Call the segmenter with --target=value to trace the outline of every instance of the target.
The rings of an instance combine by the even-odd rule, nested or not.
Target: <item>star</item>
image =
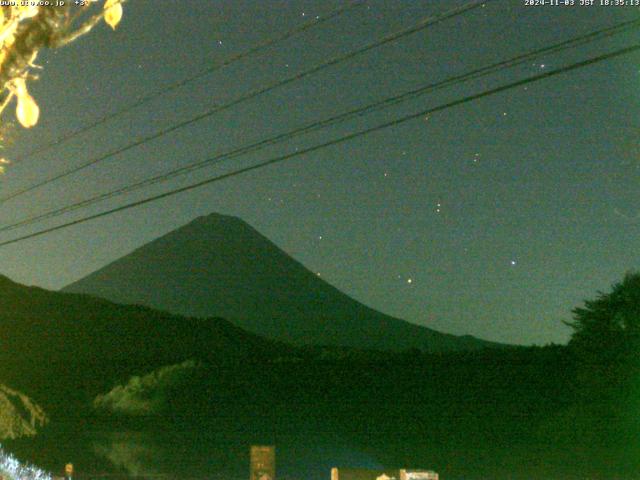
[[[408,278],[407,281],[408,284],[412,284],[413,281],[412,278]]]
[[[513,267],[514,266],[517,264],[516,260],[511,260],[510,263]]]

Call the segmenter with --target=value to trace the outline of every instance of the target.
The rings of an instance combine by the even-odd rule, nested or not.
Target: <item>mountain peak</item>
[[[436,351],[478,348],[486,344],[471,337],[463,338],[441,333],[388,316],[356,301],[318,277],[238,217],[215,213],[195,219],[186,225],[166,234],[65,288],[69,292],[93,294],[119,303],[140,304],[182,315],[200,317],[222,317],[249,331],[274,339],[293,343],[398,350],[413,348]]]
[[[204,224],[225,222],[234,223],[240,223],[247,224],[237,216],[228,215],[214,212],[209,214],[197,217],[188,224]]]

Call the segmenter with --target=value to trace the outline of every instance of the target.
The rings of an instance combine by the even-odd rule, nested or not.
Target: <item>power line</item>
[[[59,230],[149,203],[216,182],[285,161],[292,158],[314,152],[335,145],[340,144],[365,135],[391,127],[428,115],[505,91],[604,61],[640,50],[640,43],[566,66],[510,83],[437,106],[420,112],[407,115],[385,123],[349,134],[299,151],[283,155],[246,167],[231,172],[206,179],[195,183],[136,201],[95,214],[71,221],[12,239],[0,242],[0,247],[12,244]]]
[[[0,204],[82,170],[121,153],[209,117],[216,113],[220,112],[246,101],[257,97],[283,86],[307,77],[327,68],[338,64],[374,49],[427,28],[443,21],[482,7],[487,3],[494,0],[477,0],[458,7],[454,8],[438,15],[426,18],[410,27],[389,35],[358,49],[336,57],[265,87],[250,92],[228,103],[213,107],[205,112],[157,132],[141,138],[131,143],[72,168],[0,198]]]
[[[22,155],[15,157],[11,162],[15,164],[37,154],[43,153],[109,121],[125,114],[159,97],[181,88],[199,79],[255,54],[276,44],[305,32],[313,27],[329,21],[340,16],[354,8],[364,5],[364,0],[354,0],[334,10],[323,16],[317,16],[301,25],[291,29],[278,36],[260,43],[221,62],[203,69],[193,75],[143,96],[136,101],[116,111],[103,116],[89,124],[63,135],[47,144],[40,146]]]
[[[640,26],[640,18],[594,31],[545,47],[529,52],[437,82],[426,85],[382,100],[320,121],[315,121],[288,132],[199,161],[169,171],[102,194],[30,217],[14,223],[0,227],[0,232],[9,231],[39,221],[57,216],[164,181],[217,163],[260,150],[267,147],[322,128],[359,116],[373,112],[439,89],[498,72],[504,69],[514,67],[543,55],[559,52],[620,33]]]

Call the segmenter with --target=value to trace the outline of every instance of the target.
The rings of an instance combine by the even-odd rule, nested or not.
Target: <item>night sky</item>
[[[356,299],[383,312],[446,332],[522,344],[568,341],[570,310],[638,266],[640,239],[640,142],[638,138],[640,55],[632,54],[476,101],[177,196],[0,249],[0,272],[19,282],[57,289],[200,215],[217,212],[241,217],[314,272]],[[523,0],[499,0],[233,108],[0,205],[0,226],[158,173],[429,83],[640,15],[638,7],[526,7]],[[13,158],[204,68],[345,4],[334,0],[132,0],[125,5],[124,18],[115,33],[104,24],[70,47],[40,55],[41,78],[29,88],[41,107],[41,122],[30,131],[19,131],[4,155]],[[366,5],[219,71],[55,149],[11,165],[0,182],[2,196],[143,136],[417,22],[422,18],[465,3],[453,1],[367,0]],[[4,240],[333,138],[350,132],[637,42],[637,30],[409,101],[388,109],[62,217],[0,235]]]

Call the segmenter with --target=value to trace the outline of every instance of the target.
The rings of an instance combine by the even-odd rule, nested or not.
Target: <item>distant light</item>
[[[407,278],[407,283],[410,284],[412,284],[412,280],[410,277],[408,280]]]
[[[517,262],[515,260],[511,260],[510,263],[512,266],[515,266]]]

